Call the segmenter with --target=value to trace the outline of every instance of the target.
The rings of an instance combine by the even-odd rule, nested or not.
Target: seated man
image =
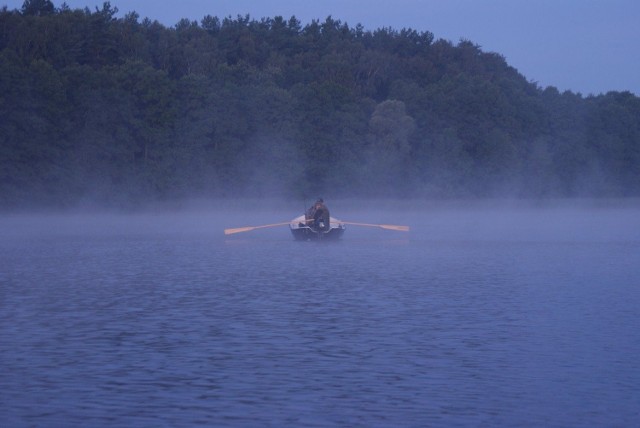
[[[313,229],[327,231],[330,229],[330,215],[329,210],[324,203],[322,198],[319,198],[312,207],[308,210],[306,214],[307,222]]]

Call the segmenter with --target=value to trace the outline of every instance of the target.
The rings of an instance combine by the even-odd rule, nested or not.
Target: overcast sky
[[[200,21],[206,15],[222,17],[248,14],[255,19],[280,15],[286,18],[296,16],[304,25],[314,19],[324,20],[329,15],[353,27],[359,23],[369,30],[384,27],[391,27],[398,30],[406,27],[421,31],[432,31],[436,39],[441,38],[457,42],[461,39],[467,39],[481,46],[484,51],[497,52],[529,80],[536,82],[542,87],[554,86],[561,91],[568,90],[586,95],[628,90],[640,96],[640,0],[292,0],[188,0],[172,1],[150,0],[112,0],[111,5],[119,9],[119,17],[130,11],[172,27],[182,18]],[[101,7],[103,0],[66,0],[70,8]],[[0,5],[6,5],[11,9],[20,9],[24,0],[0,0]],[[62,4],[62,0],[52,0],[56,8]]]

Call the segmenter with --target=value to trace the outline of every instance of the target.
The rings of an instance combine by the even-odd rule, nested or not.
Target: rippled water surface
[[[640,209],[628,206],[607,207],[607,206],[504,208],[483,205],[357,210],[333,204],[331,214],[346,221],[411,225],[410,234],[351,225],[340,242],[294,242],[285,225],[224,237],[222,228],[285,222],[298,212],[270,210],[239,214],[225,208],[206,212],[118,215],[17,215],[0,217],[0,426],[479,426],[634,426],[640,419]]]

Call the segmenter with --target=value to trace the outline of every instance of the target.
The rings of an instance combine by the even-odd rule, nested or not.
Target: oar
[[[235,228],[224,229],[224,234],[227,235],[237,233],[250,231],[256,229],[273,227],[278,226],[287,225],[291,223],[292,222],[284,222],[286,223],[267,224],[269,225],[254,226]]]
[[[351,222],[346,222],[342,221],[339,223],[350,225],[362,226],[373,227],[379,227],[385,229],[400,231],[407,232],[410,230],[409,226],[398,225],[376,224],[359,223]]]

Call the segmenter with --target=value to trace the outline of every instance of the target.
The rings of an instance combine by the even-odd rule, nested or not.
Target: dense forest
[[[453,42],[434,38],[434,34],[407,29],[352,27],[332,17],[303,24],[298,19],[204,16],[200,22],[183,19],[170,28],[131,12],[118,19],[118,10],[108,2],[96,10],[58,7],[48,0],[26,0],[20,10],[0,9],[0,207],[67,206],[90,203],[121,205],[198,197],[266,196],[300,198],[304,196],[415,198],[640,196],[640,98],[627,91],[585,96],[541,87],[518,72],[499,53],[485,52],[470,40]]]

